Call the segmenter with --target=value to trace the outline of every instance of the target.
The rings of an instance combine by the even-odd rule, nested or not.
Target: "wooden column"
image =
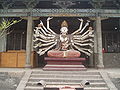
[[[104,68],[104,64],[103,64],[103,53],[102,53],[102,31],[101,31],[101,17],[99,16],[96,17],[96,41],[97,42],[96,45],[97,45],[97,66],[98,68]],[[95,48],[96,49],[96,48]],[[95,51],[96,51],[96,50]]]
[[[25,67],[28,68],[32,67],[31,66],[31,57],[32,43],[32,31],[33,27],[32,23],[33,21],[32,16],[28,16],[27,27],[27,35],[26,48],[26,63]]]

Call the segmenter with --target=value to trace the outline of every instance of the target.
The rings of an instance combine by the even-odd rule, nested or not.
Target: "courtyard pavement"
[[[89,69],[91,68],[87,69],[88,73],[89,71],[94,72],[100,72],[101,75],[107,84],[110,89],[111,90],[120,90],[120,68],[112,68],[98,69]],[[34,71],[42,71],[42,69],[40,68],[35,68],[31,69],[27,68],[0,68],[0,72],[16,72],[20,73],[21,71],[21,73],[25,72],[24,76],[23,77],[20,82],[20,83],[17,88],[16,90],[25,90],[23,89],[25,84],[27,81],[27,77],[30,76],[31,72]]]

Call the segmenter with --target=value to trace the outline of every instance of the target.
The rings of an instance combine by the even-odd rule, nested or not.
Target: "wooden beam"
[[[45,17],[52,16],[57,16],[55,17],[62,16],[64,17],[67,16],[84,17],[93,17],[97,15],[98,14],[102,17],[120,17],[120,10],[118,9],[115,10],[111,9],[112,10],[106,9],[32,9],[32,11],[30,11],[27,9],[9,9],[5,10],[7,9],[3,10],[5,9],[0,9],[0,17],[14,17],[29,16],[34,16],[32,17],[37,16],[47,16]]]

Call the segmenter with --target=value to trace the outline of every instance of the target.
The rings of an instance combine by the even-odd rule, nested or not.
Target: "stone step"
[[[50,79],[29,79],[29,81],[34,82],[39,82],[40,80],[44,80],[46,82],[53,82],[60,83],[58,82],[71,83],[81,83],[82,80],[68,80],[62,79],[64,80],[60,79],[52,79],[54,80]],[[104,80],[86,80],[88,81],[92,83],[100,82],[104,82]],[[85,80],[87,79],[83,79]]]
[[[69,71],[32,71],[31,75],[28,81],[24,90],[44,90],[43,87],[37,85],[37,84],[40,80],[44,80],[48,86],[49,84],[56,85],[74,85],[72,84],[76,85],[81,84],[82,79],[83,80],[86,80],[90,82],[90,85],[85,86],[84,90],[109,90],[109,87],[108,89],[107,85],[101,76],[99,72],[95,72],[83,71],[71,71],[73,72]]]
[[[84,90],[109,90],[109,88],[105,87],[85,87]]]
[[[66,76],[72,76],[70,75],[75,76],[102,76],[98,73],[94,74],[94,72],[90,74],[86,73],[69,73],[65,72],[67,73],[62,73],[61,71],[61,74],[58,70],[56,73],[48,71],[50,72],[46,73],[48,72],[44,73],[45,72],[38,73],[34,72],[36,73],[32,72],[31,75],[53,75],[58,76],[56,75],[60,76],[59,75],[64,76],[68,75]],[[83,72],[82,70],[81,72]],[[58,72],[60,73],[57,73]]]
[[[53,58],[45,57],[45,61],[85,61],[87,59],[83,58]]]
[[[60,68],[52,67],[53,68],[48,67],[44,67],[43,70],[48,71],[86,71],[88,69],[84,68],[73,68],[67,67],[69,68],[64,68],[58,67]]]
[[[61,77],[68,78],[66,77],[73,78],[88,78],[86,77],[93,78],[101,78],[101,76],[99,75],[75,75],[67,74],[69,75],[59,74],[54,74],[56,75],[52,74],[47,75],[49,74],[32,74],[31,77],[59,77],[57,78]]]
[[[109,90],[109,88],[105,87],[85,87],[84,90]]]
[[[50,65],[48,64],[44,67],[49,68],[49,67],[52,68],[84,68],[84,65]]]
[[[43,90],[45,89],[41,86],[26,86],[24,90]]]
[[[71,74],[74,75],[100,75],[100,73],[99,72],[95,72],[83,71],[71,71],[73,72],[69,71],[33,71],[32,74],[49,74],[47,75],[51,74],[55,74],[54,75],[58,74],[71,75]]]
[[[83,63],[81,62],[67,62],[69,61],[63,62],[59,61],[58,63],[58,61],[54,62],[55,61],[50,61],[48,62],[47,63],[47,64],[56,65],[81,65]]]
[[[91,80],[95,81],[100,80],[104,80],[101,78],[88,78],[90,77],[86,78],[63,78],[51,77],[53,78],[48,77],[44,78],[46,77],[30,77],[29,80],[33,81],[46,80],[44,81],[49,80],[47,81],[51,80],[49,81],[55,81],[53,80],[58,81],[67,81],[67,82],[71,81],[75,81],[78,82],[76,81],[88,80],[88,81]]]
[[[43,69],[43,70],[52,71],[86,71],[87,69],[83,66],[85,65],[51,65],[47,64]]]
[[[85,87],[84,90],[109,90],[109,88],[105,87]],[[43,90],[43,87],[39,86],[26,86],[24,90]]]
[[[75,85],[82,84],[79,82],[80,83],[76,82],[74,83],[72,82],[68,83],[64,82],[46,82],[47,85],[52,85],[50,84],[55,85]],[[90,85],[86,86],[87,87],[105,87],[106,85],[106,83],[104,82],[90,82]],[[39,82],[34,81],[36,82],[32,82],[30,80],[27,84],[27,86],[37,86],[37,83]]]

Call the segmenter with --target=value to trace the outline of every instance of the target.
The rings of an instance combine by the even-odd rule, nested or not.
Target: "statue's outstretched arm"
[[[81,46],[88,46],[93,47],[93,44],[91,43],[83,43],[85,44],[74,42],[74,44]]]
[[[34,37],[39,37],[43,39],[44,40],[48,40],[56,38],[55,37],[55,35],[51,36],[48,35],[50,34],[45,34],[44,30],[40,27],[38,28],[41,30],[38,30],[37,26],[35,30],[34,28],[35,34],[34,32]],[[42,31],[43,31],[43,32],[42,33]]]
[[[34,42],[34,46],[35,48],[39,47],[40,49],[36,52],[40,55],[42,55],[57,44],[58,43],[57,34],[50,29],[49,26],[49,20],[53,18],[48,18],[47,21],[47,28],[44,26],[42,21],[40,21],[40,25],[39,23],[38,28],[37,26],[34,30],[34,35],[35,39],[33,40]]]
[[[44,30],[47,34],[51,34],[51,32],[47,30],[42,21],[40,19],[40,26],[43,27]]]
[[[48,43],[40,44],[39,47],[44,47],[42,46],[46,47],[51,45],[55,43],[56,42],[50,42]]]
[[[54,39],[50,40],[45,40],[40,38],[36,38],[32,41],[34,42],[39,41],[45,43],[49,43],[54,41]]]
[[[51,33],[52,34],[57,34],[51,29],[50,28],[49,21],[53,18],[49,17],[48,16],[47,23],[47,28]]]
[[[39,51],[37,53],[40,55],[42,55],[46,52],[57,44],[57,42],[53,42],[55,43],[47,47],[39,49]]]
[[[88,53],[92,53],[94,52],[90,49],[82,48],[80,49],[83,50],[90,52]]]
[[[51,34],[51,32],[46,29],[42,21],[40,21],[39,27],[36,27],[36,29],[41,29],[39,30],[43,32],[42,33],[46,36],[50,36],[50,37],[55,35]]]
[[[87,22],[83,28],[82,29],[83,21],[82,19],[78,19],[81,21],[80,28],[71,34],[73,35],[82,33],[89,24],[90,21],[88,19]]]
[[[81,23],[80,22],[79,29],[72,33],[72,35],[76,34],[77,33],[80,31],[81,31],[83,23],[83,19],[78,19]]]
[[[90,31],[89,33],[81,37],[81,40],[84,40],[90,37],[91,38],[95,37],[94,36],[94,34],[91,34],[95,31]]]
[[[78,38],[77,39],[73,41],[80,43],[92,42],[93,43],[94,42],[93,39],[81,40]]]
[[[82,37],[89,33],[89,30],[86,31],[86,32],[81,35],[81,37]]]
[[[82,41],[90,37],[91,38],[95,37],[94,36],[93,31],[94,33],[94,30],[90,31],[92,30],[87,30],[86,32],[81,35],[75,35],[73,36],[74,40],[78,40]]]
[[[90,21],[88,19],[87,22],[80,32],[77,33],[82,33],[89,24]]]
[[[88,52],[82,49],[73,43],[72,42],[72,46],[81,52],[85,53],[86,55],[90,56],[90,52]],[[87,50],[89,50],[88,48]]]

